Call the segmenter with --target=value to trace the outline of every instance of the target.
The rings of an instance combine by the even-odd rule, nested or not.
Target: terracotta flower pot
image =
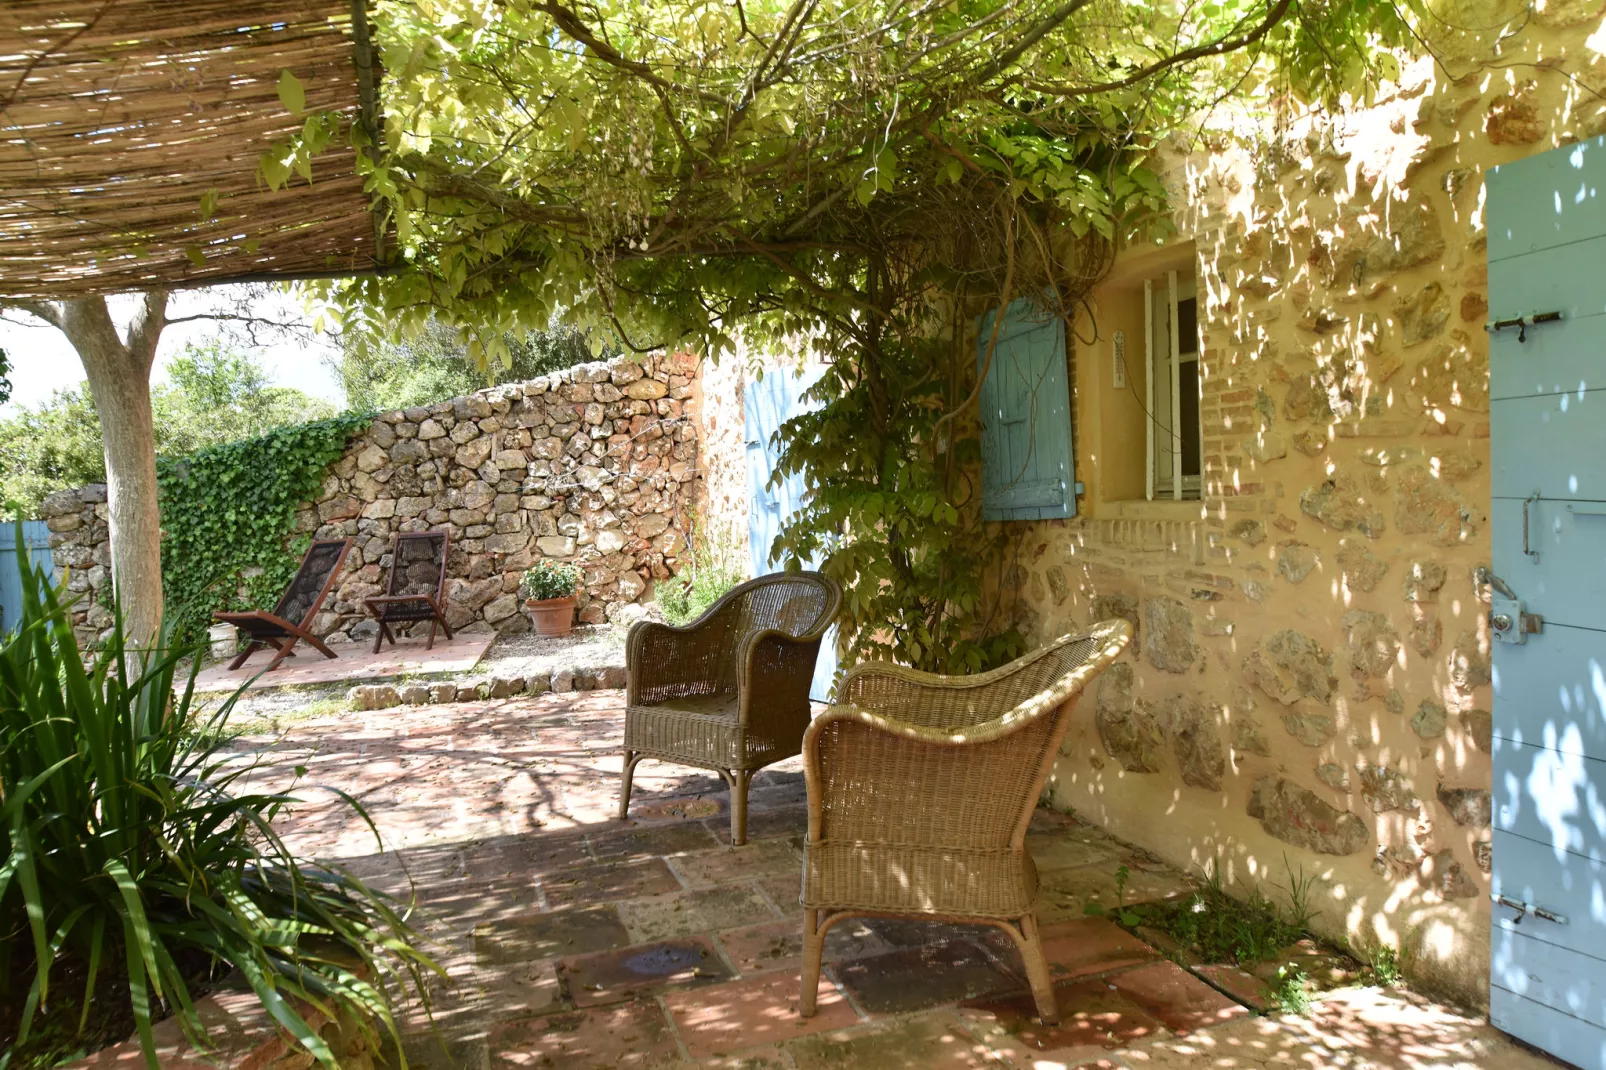
[[[572,628],[576,598],[571,595],[559,598],[539,600],[535,599],[526,599],[525,604],[531,616],[536,634],[551,637],[562,637],[570,634]]]

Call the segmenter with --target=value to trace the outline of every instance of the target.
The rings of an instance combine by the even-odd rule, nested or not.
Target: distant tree
[[[469,355],[470,344],[458,329],[432,319],[416,338],[398,342],[343,339],[341,356],[328,360],[343,384],[349,410],[385,410],[415,406],[459,396],[502,382],[519,382],[596,358],[586,334],[571,325],[555,324],[547,330],[530,332],[526,337],[506,336],[508,363],[492,359],[483,371]],[[606,344],[599,353],[605,356],[617,351]]]
[[[206,446],[256,437],[278,427],[321,419],[336,415],[336,406],[298,390],[270,385],[266,371],[252,354],[214,340],[199,345],[190,344],[166,366],[169,382],[152,390],[157,454],[163,456],[183,455]]]
[[[9,378],[10,365],[9,358],[5,350],[0,349],[0,405],[5,404],[11,396],[12,388]]]
[[[333,405],[297,390],[269,385],[264,368],[249,354],[215,341],[190,345],[166,367],[170,381],[151,390],[156,455],[183,455],[206,446],[255,437],[275,427],[325,418],[336,413]],[[44,498],[55,491],[107,480],[101,423],[86,383],[78,387],[56,391],[49,400],[0,421],[0,498],[21,503],[25,515],[33,515]]]

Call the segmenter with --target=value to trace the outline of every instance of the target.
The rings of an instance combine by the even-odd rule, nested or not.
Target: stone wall
[[[700,459],[696,501],[697,528],[693,538],[698,552],[750,572],[748,546],[748,480],[744,398],[747,375],[744,349],[714,362],[705,360],[700,368],[693,408],[699,431]]]
[[[1398,945],[1411,976],[1472,1002],[1486,1001],[1489,966],[1490,677],[1487,596],[1474,571],[1491,560],[1486,261],[1481,179],[1488,167],[1606,131],[1597,54],[1585,41],[1602,26],[1599,4],[1542,7],[1491,67],[1486,45],[1461,44],[1456,68],[1479,72],[1453,82],[1426,61],[1410,63],[1371,107],[1315,121],[1262,122],[1173,155],[1170,182],[1181,237],[1165,249],[1125,254],[1076,332],[1075,376],[1079,476],[1089,484],[1077,520],[1011,526],[1020,551],[1005,583],[1020,624],[1039,641],[1103,617],[1124,616],[1138,629],[1133,648],[1084,701],[1054,778],[1052,798],[1182,866],[1221,865],[1228,880],[1276,885],[1292,870],[1317,879],[1315,926],[1359,946]],[[1180,254],[1199,282],[1205,492],[1201,502],[1144,502],[1142,391],[1116,390],[1110,341],[1125,290]],[[1129,366],[1143,362],[1142,328],[1127,331]]]
[[[573,562],[584,570],[578,613],[584,623],[619,619],[680,568],[687,542],[692,481],[698,470],[697,428],[683,409],[695,391],[697,360],[686,354],[583,364],[524,383],[507,385],[424,407],[380,414],[331,468],[317,498],[297,515],[296,529],[322,538],[352,536],[356,546],[313,628],[334,640],[371,638],[375,626],[363,610],[362,599],[382,592],[392,534],[447,528],[453,537],[447,584],[448,617],[454,629],[513,633],[530,629],[516,590],[521,573],[540,557]],[[110,560],[104,486],[93,486],[54,495],[44,504],[58,573],[67,574],[69,591],[100,596],[109,582]],[[109,624],[109,613],[91,597],[78,616],[87,639]]]

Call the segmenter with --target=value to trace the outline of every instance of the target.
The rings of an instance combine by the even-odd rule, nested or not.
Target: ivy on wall
[[[297,510],[316,497],[329,466],[341,457],[351,436],[372,422],[371,414],[346,414],[325,420],[279,428],[261,437],[203,449],[184,457],[159,460],[158,479],[163,534],[162,565],[167,613],[181,639],[194,640],[204,629],[213,610],[272,608],[293,576],[311,538],[304,534],[293,538]]]

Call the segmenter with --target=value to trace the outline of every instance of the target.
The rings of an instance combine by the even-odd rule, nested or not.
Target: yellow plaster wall
[[[1445,66],[1417,60],[1369,107],[1340,115],[1255,124],[1176,153],[1171,182],[1182,239],[1198,249],[1207,497],[1203,503],[1131,504],[1142,492],[1143,424],[1110,385],[1109,332],[1124,328],[1138,397],[1142,390],[1141,280],[1147,265],[1125,256],[1076,333],[1077,475],[1088,484],[1078,520],[1018,525],[1020,569],[1010,572],[1019,624],[1040,640],[1110,614],[1131,616],[1140,634],[1124,663],[1085,698],[1052,783],[1052,799],[1181,865],[1221,864],[1231,881],[1283,882],[1290,868],[1318,878],[1316,927],[1363,950],[1381,941],[1401,946],[1411,976],[1471,1003],[1487,999],[1489,708],[1486,596],[1473,571],[1490,560],[1487,305],[1481,174],[1490,166],[1603,132],[1606,36],[1599,4],[1543,5],[1513,38],[1461,38],[1441,51]],[[1493,27],[1512,10],[1465,14]]]

